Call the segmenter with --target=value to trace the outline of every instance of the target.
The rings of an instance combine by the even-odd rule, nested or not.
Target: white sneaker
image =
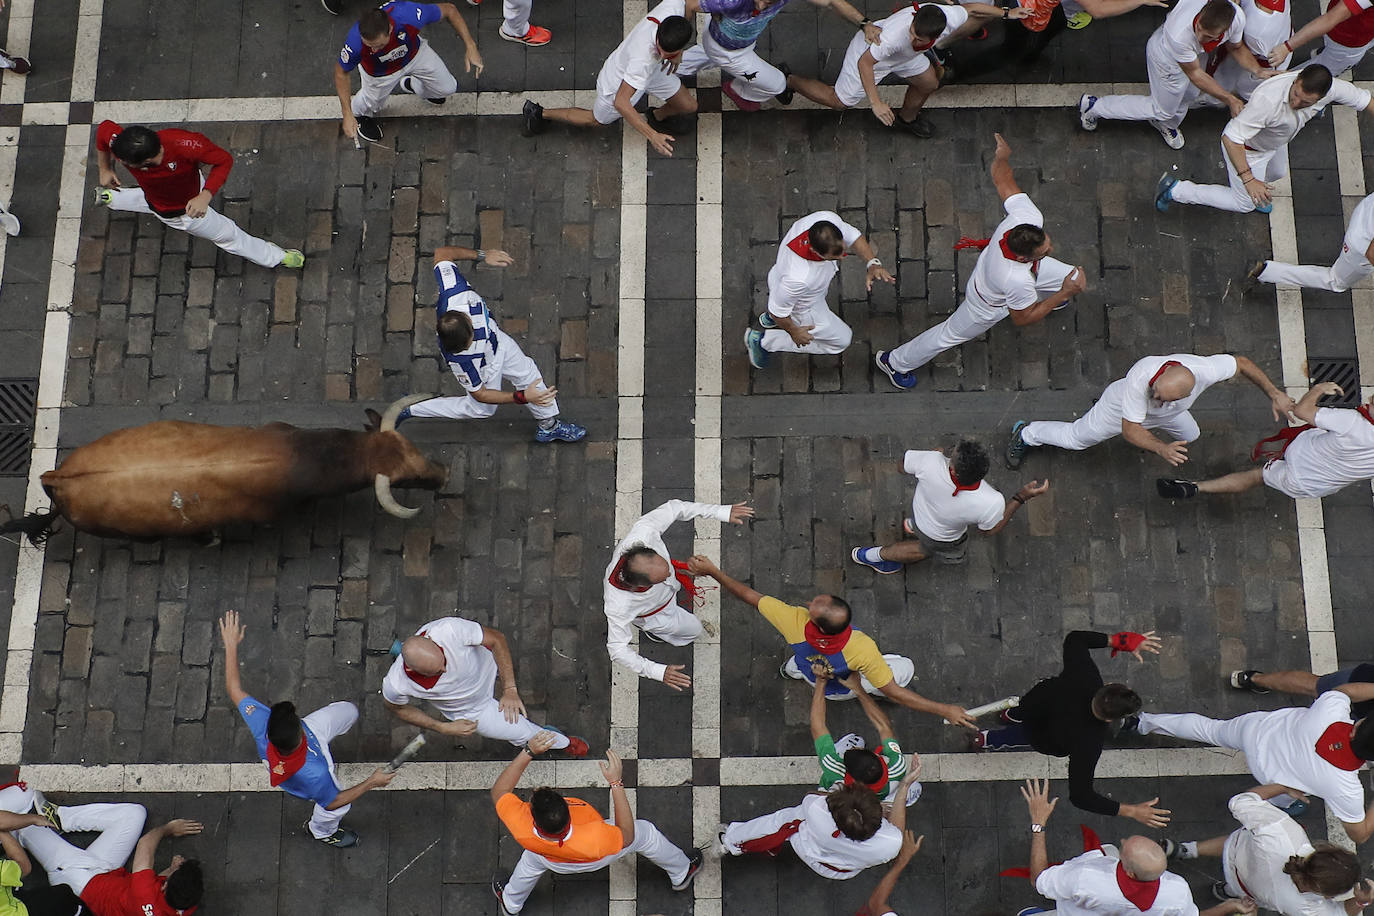
[[[0,207],[0,225],[8,236],[17,236],[20,232],[21,228],[21,224],[18,218],[6,210]]]
[[[906,806],[910,807],[918,801],[922,793],[922,784],[918,781],[912,783],[908,789],[906,799]]]
[[[398,87],[402,93],[417,94],[417,91],[412,81],[412,77],[405,77],[399,82]]]
[[[1184,137],[1179,129],[1168,127],[1152,120],[1151,123],[1159,133],[1165,142],[1171,149],[1178,150],[1184,148]]]
[[[1098,125],[1098,118],[1090,112],[1097,101],[1097,97],[1085,93],[1080,96],[1078,107],[1080,118],[1080,123],[1083,129],[1087,131],[1094,131]]]
[[[853,733],[849,733],[834,742],[838,755],[843,756],[848,750],[855,749],[864,749],[866,745],[865,739],[860,735]]]

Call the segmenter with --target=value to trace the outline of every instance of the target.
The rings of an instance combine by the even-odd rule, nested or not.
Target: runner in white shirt
[[[1357,65],[1374,45],[1374,0],[1326,0],[1326,11],[1303,26],[1284,46],[1285,52],[1291,53],[1319,37],[1325,36],[1323,48],[1307,60],[1306,64],[1323,64],[1336,76]]]
[[[706,517],[741,525],[755,514],[746,504],[720,505],[670,500],[637,520],[615,549],[603,576],[603,605],[608,622],[607,649],[612,660],[628,668],[640,676],[658,680],[679,691],[692,683],[682,664],[666,665],[651,661],[638,654],[631,644],[635,628],[656,641],[679,646],[691,644],[702,632],[701,620],[678,604],[679,590],[690,575],[672,560],[662,536],[674,522]]]
[[[920,114],[925,102],[940,87],[940,77],[927,54],[967,23],[971,12],[988,18],[1023,19],[1029,14],[1018,6],[1008,11],[979,1],[954,5],[930,2],[904,6],[874,24],[882,30],[879,42],[871,45],[862,30],[851,39],[834,87],[815,79],[789,75],[788,87],[815,102],[837,110],[851,108],[867,98],[874,114],[885,126],[899,128],[921,138],[934,137],[935,126]],[[890,76],[898,77],[908,84],[900,111],[896,113],[880,97],[877,86]]]
[[[1157,184],[1155,202],[1157,210],[1167,211],[1171,202],[1197,204],[1235,212],[1270,212],[1272,205],[1270,184],[1286,176],[1288,169],[1288,144],[1306,123],[1332,103],[1344,104],[1359,110],[1367,110],[1372,94],[1345,81],[1333,80],[1329,70],[1319,65],[1311,65],[1298,72],[1279,75],[1266,80],[1253,92],[1247,105],[1225,126],[1220,143],[1229,178],[1229,186],[1201,185],[1164,174]]]
[[[1245,15],[1230,0],[1180,0],[1148,40],[1147,61],[1151,91],[1149,96],[1110,95],[1099,97],[1084,93],[1079,99],[1080,125],[1086,130],[1095,130],[1100,119],[1150,121],[1170,148],[1182,149],[1184,138],[1179,128],[1196,95],[1201,91],[1213,96],[1237,115],[1244,105],[1243,100],[1220,85],[1203,67],[1201,57],[1223,46],[1242,69],[1260,78],[1273,75],[1273,71],[1262,68],[1244,42]]]
[[[1299,265],[1267,260],[1257,262],[1248,275],[1256,281],[1343,292],[1374,272],[1374,195],[1369,195],[1353,209],[1345,235],[1341,253],[1330,267]]]
[[[1261,67],[1281,71],[1287,70],[1291,55],[1283,45],[1292,34],[1292,23],[1287,0],[1240,0],[1239,7],[1245,18],[1243,41]],[[1254,91],[1263,81],[1259,76],[1246,70],[1234,59],[1224,45],[1209,53],[1205,67],[1221,87],[1240,98],[1248,100]],[[1191,104],[1195,107],[1219,107],[1223,104],[1221,100],[1205,93],[1198,93]]]
[[[856,547],[851,552],[851,559],[882,574],[897,573],[906,564],[914,564],[936,555],[943,563],[959,563],[965,559],[968,526],[975,525],[988,536],[1000,532],[1024,502],[1046,493],[1050,481],[1035,481],[1023,487],[1009,500],[984,479],[990,464],[986,448],[974,440],[963,440],[955,448],[952,462],[943,452],[909,450],[904,454],[903,471],[918,479],[911,505],[911,516],[903,522],[903,530],[913,539],[882,547]]]
[[[1292,411],[1307,426],[1287,428],[1257,445],[1252,456],[1254,460],[1268,459],[1264,466],[1204,481],[1157,479],[1157,490],[1163,498],[1180,499],[1192,498],[1199,493],[1240,493],[1264,484],[1295,499],[1324,497],[1337,492],[1350,484],[1374,478],[1374,420],[1370,419],[1374,400],[1356,409],[1318,408],[1317,403],[1321,397],[1344,394],[1335,382],[1322,382],[1310,389]]]
[[[1284,916],[1353,916],[1374,900],[1374,883],[1361,880],[1361,865],[1355,853],[1324,842],[1314,848],[1303,828],[1286,813],[1267,803],[1267,799],[1292,792],[1289,787],[1271,783],[1234,795],[1229,802],[1230,812],[1243,825],[1231,834],[1177,846],[1177,857],[1185,860],[1200,857],[1221,858],[1224,880],[1219,885],[1227,895],[1237,898],[1250,897],[1262,910],[1272,910]]]
[[[831,211],[817,211],[795,222],[784,234],[775,265],[768,273],[769,297],[766,311],[758,317],[764,331],[749,329],[745,335],[745,345],[754,368],[766,368],[769,352],[791,352],[817,355],[836,354],[847,348],[852,338],[852,329],[830,310],[826,302],[826,294],[840,267],[839,262],[850,248],[866,261],[866,284],[870,291],[875,279],[895,284],[895,278],[887,271],[862,232]]]
[[[914,389],[918,380],[914,371],[945,351],[978,337],[1009,315],[1017,326],[1034,324],[1087,288],[1082,269],[1048,257],[1054,249],[1049,234],[1043,230],[1043,215],[1016,184],[1010,164],[1011,149],[1000,134],[995,134],[996,150],[989,172],[1007,215],[987,241],[973,243],[984,246],[967,285],[964,301],[949,318],[894,350],[877,350],[875,362],[897,388]]]
[[[518,692],[511,655],[504,634],[468,619],[454,616],[428,622],[402,644],[401,651],[382,681],[382,696],[391,712],[404,722],[446,735],[463,738],[474,733],[520,746],[546,728],[554,735],[553,748],[564,748],[572,756],[585,757],[589,749],[584,739],[566,736],[549,727],[530,723]],[[409,703],[413,699],[428,703],[444,717],[444,722],[433,718]],[[492,696],[498,673],[504,685],[499,702]]]
[[[721,824],[718,836],[719,850],[722,855],[738,856],[747,853],[774,855],[788,842],[800,859],[816,873],[833,880],[849,880],[867,868],[895,859],[902,847],[907,811],[905,804],[894,804],[890,813],[884,819],[881,804],[871,790],[863,786],[846,786],[829,793],[809,794],[800,804],[746,821]],[[913,762],[893,798],[904,799],[919,770]]]
[[[623,118],[646,138],[651,146],[663,156],[672,156],[674,135],[686,132],[697,109],[695,98],[675,74],[677,64],[694,37],[692,19],[698,10],[696,0],[662,0],[631,31],[605,62],[598,74],[596,100],[591,110],[580,108],[545,109],[531,100],[524,103],[522,131],[526,137],[542,132],[547,121],[552,120],[579,127],[594,127],[613,123]],[[646,93],[664,100],[664,104],[650,111],[647,117],[636,110],[635,106]]]
[[[1254,712],[1224,721],[1195,714],[1155,714],[1143,712],[1123,722],[1122,733],[1158,734],[1243,751],[1250,771],[1262,784],[1275,783],[1323,799],[1330,815],[1340,820],[1352,841],[1362,843],[1374,833],[1374,805],[1366,812],[1359,770],[1374,754],[1374,721],[1364,718],[1353,724],[1351,714],[1352,700],[1360,702],[1374,698],[1374,684],[1348,683],[1320,695],[1310,707]],[[1285,808],[1295,800],[1285,793],[1273,796],[1271,803]]]
[[[1270,398],[1275,420],[1285,417],[1297,404],[1273,383],[1248,357],[1223,354],[1205,357],[1188,354],[1174,354],[1165,356],[1149,356],[1137,361],[1124,377],[1109,385],[1093,407],[1075,422],[1018,420],[1013,426],[1006,453],[1007,465],[1017,470],[1029,448],[1048,445],[1071,450],[1082,450],[1120,435],[1137,447],[1158,455],[1173,466],[1187,462],[1187,445],[1200,437],[1200,428],[1188,409],[1210,386],[1241,374]],[[1160,430],[1169,438],[1161,439],[1149,430]]]

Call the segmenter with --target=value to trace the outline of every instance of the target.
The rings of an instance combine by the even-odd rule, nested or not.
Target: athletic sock
[[[876,546],[865,548],[860,553],[860,558],[866,562],[874,563],[883,561],[880,554],[881,547]]]
[[[1179,844],[1179,849],[1178,858],[1183,859],[1194,859],[1198,858],[1197,844],[1196,841],[1190,841]]]
[[[545,430],[552,429],[558,423],[558,418],[556,415],[555,417],[543,419],[539,421],[539,428]]]

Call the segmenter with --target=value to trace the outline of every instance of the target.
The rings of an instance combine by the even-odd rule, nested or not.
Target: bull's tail
[[[36,547],[42,546],[51,534],[53,527],[61,516],[51,509],[30,513],[19,518],[12,518],[0,524],[0,534],[19,533],[27,536],[31,544]],[[3,506],[4,511],[8,514],[8,506]]]

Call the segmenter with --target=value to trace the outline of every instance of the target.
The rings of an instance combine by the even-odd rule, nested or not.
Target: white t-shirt
[[[880,68],[887,70],[899,70],[926,52],[914,50],[911,32],[916,11],[915,7],[907,5],[885,18],[874,23],[883,31],[878,45],[869,45],[868,49],[876,64],[875,73]],[[945,39],[968,21],[968,12],[961,6],[953,6],[940,3],[926,3],[919,6],[936,6],[945,14],[946,26],[936,40],[936,44]]]
[[[1012,228],[1025,224],[1043,228],[1043,215],[1024,192],[1007,197],[1003,204],[1007,217],[996,227],[986,248],[981,252],[966,288],[966,300],[978,317],[997,321],[1007,316],[1009,310],[1023,310],[1039,301],[1033,265],[1005,257],[999,242]]]
[[[935,541],[954,542],[962,538],[971,523],[986,531],[995,528],[1005,515],[1006,499],[984,479],[975,489],[955,491],[955,484],[951,476],[950,461],[942,452],[909,450],[904,455],[903,470],[918,479],[912,502],[912,521],[925,536]]]
[[[805,238],[810,228],[819,222],[828,221],[839,229],[846,249],[852,246],[862,234],[860,230],[844,221],[833,211],[817,211],[798,220],[783,235],[775,264],[768,274],[769,292],[768,310],[771,315],[783,318],[806,314],[813,305],[824,302],[829,286],[839,269],[840,260],[810,260],[797,254],[788,246],[799,238]]]
[[[1262,784],[1277,783],[1322,798],[1331,813],[1344,823],[1359,823],[1365,816],[1363,788],[1356,771],[1344,770],[1323,759],[1316,750],[1320,738],[1329,726],[1337,722],[1352,722],[1350,698],[1341,691],[1328,691],[1317,698],[1310,707],[1282,709],[1262,714],[1262,724],[1251,734],[1244,751],[1252,773]]]
[[[460,617],[444,617],[426,624],[419,629],[416,635],[427,636],[441,648],[445,657],[446,667],[432,687],[424,688],[407,675],[402,657],[396,658],[383,681],[382,694],[386,702],[404,706],[411,698],[428,702],[450,720],[470,717],[492,700],[497,669],[493,653],[482,646],[483,628],[480,623]]]
[[[1150,45],[1157,47],[1157,55],[1177,64],[1183,64],[1199,60],[1206,51],[1196,37],[1195,22],[1208,0],[1181,0],[1173,8],[1151,38]],[[1243,40],[1247,17],[1233,2],[1236,11],[1233,21],[1220,40],[1224,46]]]
[[[599,72],[597,84],[598,94],[615,96],[621,82],[627,83],[637,91],[645,90],[653,76],[659,72],[663,62],[657,51],[656,39],[659,23],[670,16],[685,16],[685,0],[663,0],[632,29],[621,43],[609,56]]]
[[[1254,91],[1241,113],[1228,123],[1223,132],[1225,138],[1259,152],[1275,151],[1287,145],[1304,125],[1332,103],[1343,104],[1362,111],[1371,101],[1371,93],[1342,79],[1334,79],[1329,92],[1312,106],[1297,110],[1288,105],[1289,91],[1302,71],[1293,71],[1262,81]]]
[[[1237,373],[1237,363],[1233,356],[1226,354],[1204,357],[1188,354],[1173,354],[1166,356],[1150,356],[1137,361],[1122,380],[1115,382],[1107,388],[1099,402],[1110,405],[1121,419],[1138,423],[1166,421],[1187,411],[1202,393],[1213,384],[1232,378]],[[1163,404],[1152,397],[1150,381],[1158,373],[1165,363],[1170,361],[1179,363],[1193,373],[1195,380],[1192,390],[1185,398]]]
[[[1183,878],[1166,871],[1160,876],[1160,885],[1154,902],[1148,910],[1142,911],[1124,897],[1117,882],[1116,869],[1120,860],[1106,856],[1101,850],[1094,850],[1048,868],[1041,872],[1035,883],[1036,890],[1042,895],[1056,901],[1056,913],[1060,916],[1198,916],[1199,912],[1187,883]]]
[[[1352,483],[1374,477],[1374,425],[1358,409],[1318,408],[1314,418],[1316,429],[1306,431],[1294,438],[1283,457],[1293,481],[1314,497],[1329,495]]]
[[[1286,53],[1278,47],[1293,35],[1290,12],[1287,6],[1281,11],[1269,10],[1259,6],[1254,0],[1241,0],[1240,7],[1245,16],[1245,24],[1243,40],[1249,50],[1261,61],[1272,61]]]
[[[866,868],[891,861],[900,851],[903,839],[902,832],[885,819],[875,836],[861,842],[850,839],[842,834],[835,836],[838,831],[827,805],[826,796],[809,795],[800,804],[805,816],[799,829],[789,840],[795,852],[816,873],[835,880],[845,880],[855,877]]]
[[[1223,859],[1224,869],[1232,890],[1244,890],[1256,901],[1261,909],[1274,910],[1285,916],[1345,916],[1344,903],[1316,894],[1300,892],[1289,875],[1283,874],[1283,868],[1291,856],[1305,857],[1315,850],[1303,829],[1285,812],[1250,792],[1241,792],[1230,799],[1229,805],[1232,815],[1244,826],[1227,837]]]
[[[1354,209],[1344,239],[1344,250],[1352,252],[1361,257],[1365,256],[1371,244],[1374,244],[1374,193],[1362,200]]]

